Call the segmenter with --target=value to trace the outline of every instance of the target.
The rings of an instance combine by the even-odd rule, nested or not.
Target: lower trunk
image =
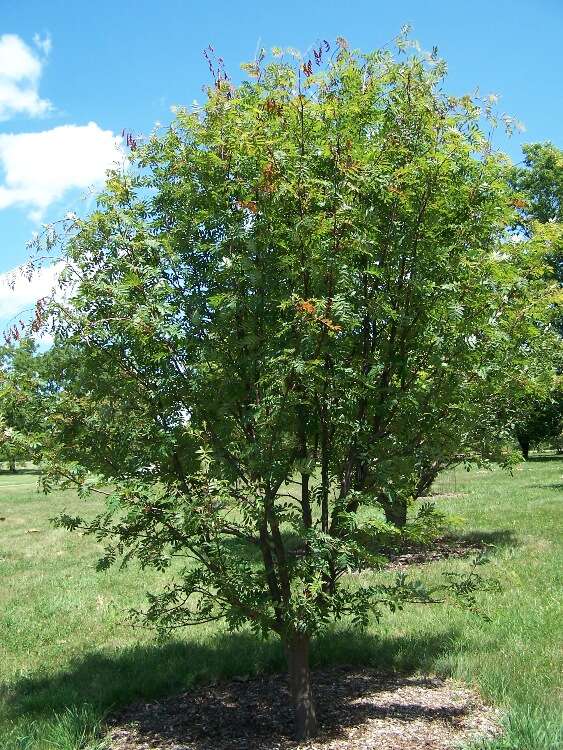
[[[524,460],[528,460],[529,455],[530,443],[527,437],[518,437],[518,440],[522,453]]]
[[[438,475],[440,470],[440,464],[435,460],[427,469],[422,471],[413,493],[413,499],[417,499],[427,494]]]
[[[318,728],[311,685],[309,662],[309,646],[310,640],[308,635],[294,635],[286,643],[286,651],[288,670],[290,694],[294,710],[296,740],[307,740],[316,736],[318,732]]]
[[[407,503],[404,501],[397,501],[393,502],[385,503],[384,509],[386,521],[402,529],[406,525],[407,519]]]
[[[10,459],[9,462],[9,469],[10,473],[16,473],[16,462],[14,459]]]

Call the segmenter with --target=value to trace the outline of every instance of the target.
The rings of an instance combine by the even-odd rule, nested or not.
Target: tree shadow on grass
[[[450,540],[454,543],[458,543],[478,546],[483,549],[494,547],[500,548],[517,545],[517,539],[516,535],[512,529],[496,529],[491,531],[477,530],[460,534],[452,534],[447,536],[445,540]]]
[[[529,486],[535,489],[546,489],[560,492],[563,491],[563,483],[548,483],[544,484],[535,484]]]
[[[41,470],[36,468],[18,468],[15,472],[11,471],[7,468],[0,468],[0,477],[10,477],[16,479],[23,476],[38,476],[41,474]]]
[[[541,454],[539,455],[530,455],[526,461],[526,462],[531,463],[539,463],[555,461],[563,461],[563,454]]]
[[[54,675],[39,675],[20,678],[3,689],[2,700],[12,720],[22,716],[39,719],[89,704],[102,713],[141,700],[145,701],[176,693],[199,684],[252,677],[256,675],[285,672],[285,663],[281,646],[277,640],[260,640],[249,633],[223,634],[192,642],[178,640],[141,645],[124,649],[92,652],[74,659],[66,670]],[[338,629],[318,638],[313,645],[311,662],[314,667],[342,664],[367,666],[389,672],[397,670],[404,674],[431,671],[433,664],[449,651],[457,633],[451,630],[431,635],[401,637],[379,636]]]

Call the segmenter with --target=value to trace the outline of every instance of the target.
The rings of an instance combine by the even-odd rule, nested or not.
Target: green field
[[[0,594],[0,749],[5,750],[67,750],[98,746],[100,721],[108,710],[140,698],[153,698],[208,679],[283,669],[282,651],[274,641],[256,645],[250,634],[229,635],[215,625],[183,633],[174,640],[159,643],[151,632],[131,625],[126,618],[127,608],[142,605],[144,592],[159,585],[159,575],[133,568],[95,573],[96,545],[91,539],[52,528],[48,519],[64,508],[84,511],[83,502],[68,492],[45,497],[37,492],[35,474],[23,471],[16,475],[0,474],[0,560],[2,575]],[[493,544],[489,573],[502,581],[503,593],[482,595],[481,602],[489,621],[454,609],[415,607],[397,615],[389,615],[362,634],[352,634],[341,627],[314,644],[314,664],[341,662],[452,675],[476,685],[486,698],[505,710],[506,735],[493,746],[505,750],[554,750],[560,746],[561,598],[561,498],[563,494],[563,460],[554,456],[534,459],[517,469],[512,477],[501,471],[456,471],[454,497],[438,498],[440,507],[463,518],[460,532]],[[445,561],[419,567],[422,576],[434,576],[440,569],[464,566],[462,561]],[[453,489],[452,476],[439,480],[437,489]]]

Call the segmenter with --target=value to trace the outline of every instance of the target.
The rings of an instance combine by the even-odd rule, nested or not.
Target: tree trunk
[[[290,695],[294,709],[295,727],[295,734],[298,741],[307,740],[316,736],[318,732],[318,728],[311,686],[309,662],[309,648],[310,640],[309,635],[295,634],[285,643],[288,669]]]
[[[518,440],[522,453],[524,459],[528,461],[530,444],[529,439],[525,436],[518,436]]]
[[[384,507],[386,522],[391,523],[400,528],[402,528],[406,525],[407,519],[407,502],[398,500],[392,503],[388,501]]]
[[[14,474],[17,473],[16,467],[16,463],[15,459],[10,458],[9,461],[9,472]]]

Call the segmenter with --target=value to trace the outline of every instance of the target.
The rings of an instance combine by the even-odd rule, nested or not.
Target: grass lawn
[[[91,539],[51,528],[48,519],[63,508],[74,509],[84,504],[71,493],[38,495],[34,473],[21,471],[18,475],[0,474],[0,562],[3,582],[0,591],[0,750],[74,750],[98,747],[98,729],[104,714],[112,707],[177,691],[197,682],[284,668],[281,650],[276,642],[257,643],[248,633],[229,635],[215,625],[187,631],[174,640],[158,643],[151,632],[133,627],[126,619],[126,609],[143,604],[144,592],[159,585],[159,575],[133,568],[95,573],[96,545]],[[396,615],[389,615],[360,635],[339,627],[315,643],[312,657],[315,664],[354,663],[413,672],[420,670],[455,676],[477,686],[485,698],[505,709],[506,735],[487,748],[498,750],[554,750],[561,746],[560,698],[561,650],[561,499],[563,495],[563,459],[535,457],[510,476],[501,471],[456,471],[456,497],[438,499],[441,507],[463,519],[462,533],[475,535],[495,545],[488,571],[502,582],[503,592],[480,597],[489,621],[449,608],[414,607]],[[444,568],[459,569],[463,561],[442,561],[419,567],[422,576],[432,576]],[[437,483],[451,489],[452,483],[447,477]]]

